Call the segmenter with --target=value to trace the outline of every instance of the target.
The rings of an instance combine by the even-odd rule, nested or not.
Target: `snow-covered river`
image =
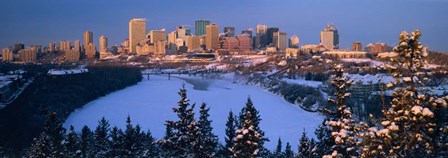
[[[237,115],[245,104],[246,100],[250,96],[255,106],[260,112],[262,120],[260,125],[265,134],[271,141],[265,144],[270,150],[274,149],[278,139],[280,137],[283,143],[290,142],[295,151],[299,142],[299,138],[305,128],[309,137],[315,138],[314,131],[323,120],[323,116],[316,113],[307,112],[294,105],[289,103],[280,97],[257,87],[233,83],[229,76],[221,80],[205,80],[188,77],[172,77],[170,81],[166,76],[150,76],[149,81],[146,77],[138,84],[97,99],[89,103],[82,108],[78,109],[69,116],[63,126],[67,128],[72,124],[78,132],[85,125],[89,126],[92,130],[96,127],[99,119],[104,116],[109,120],[112,126],[125,127],[125,120],[129,114],[134,125],[138,124],[145,130],[150,129],[153,135],[157,138],[162,138],[165,130],[164,124],[166,120],[172,120],[176,119],[176,115],[172,112],[172,108],[176,106],[179,97],[177,93],[184,83],[187,90],[187,94],[191,104],[196,102],[196,115],[201,103],[204,102],[210,107],[210,116],[213,121],[214,133],[218,135],[221,142],[224,142],[225,130],[225,125],[230,109]],[[191,83],[195,83],[195,90]]]

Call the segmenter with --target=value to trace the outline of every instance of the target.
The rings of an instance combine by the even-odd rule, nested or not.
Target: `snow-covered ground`
[[[296,84],[305,86],[309,87],[316,88],[322,87],[323,83],[319,81],[313,81],[307,80],[300,78],[302,79],[282,79],[288,83],[292,84]]]
[[[197,116],[200,103],[205,102],[210,108],[210,116],[213,121],[214,133],[218,135],[221,142],[224,142],[225,130],[225,125],[229,111],[232,110],[234,114],[238,114],[250,95],[255,106],[260,112],[262,120],[260,127],[265,131],[265,135],[272,141],[265,144],[269,149],[273,150],[279,137],[285,142],[290,142],[295,151],[304,127],[309,137],[315,138],[314,131],[322,121],[324,117],[316,113],[312,113],[304,111],[297,106],[289,103],[280,97],[264,90],[256,87],[232,83],[231,79],[215,80],[207,80],[197,79],[190,77],[185,78],[196,80],[187,82],[179,78],[171,77],[171,81],[165,76],[150,76],[150,80],[145,79],[136,85],[110,94],[93,101],[72,113],[64,124],[64,128],[74,124],[76,130],[80,131],[83,125],[87,125],[91,128],[95,128],[99,119],[104,116],[113,124],[124,129],[126,116],[130,115],[134,124],[140,124],[144,130],[150,129],[153,135],[158,138],[162,138],[165,130],[164,124],[166,120],[172,120],[177,119],[175,114],[172,111],[172,107],[176,106],[179,99],[177,92],[184,82],[187,90],[187,94],[192,103],[196,103],[196,108]],[[208,86],[206,91],[202,90],[194,90],[192,84],[203,84]]]

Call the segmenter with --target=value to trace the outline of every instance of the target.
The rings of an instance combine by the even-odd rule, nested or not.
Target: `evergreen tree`
[[[108,157],[121,157],[123,152],[123,148],[124,144],[122,140],[123,140],[123,134],[122,130],[115,126],[116,127],[113,127],[110,133],[110,139],[111,137],[110,146],[110,152],[108,153]]]
[[[298,157],[301,158],[306,158],[311,156],[310,151],[310,142],[307,136],[306,137],[306,133],[305,128],[300,139],[300,143],[298,147],[299,152],[298,153]]]
[[[318,156],[316,154],[317,147],[316,149],[316,141],[312,138],[311,140],[310,138],[309,145],[309,149],[310,157],[314,157]]]
[[[247,100],[246,105],[247,106],[243,107],[240,113],[239,120],[240,118],[239,124],[239,128],[241,128],[244,123],[245,114],[248,112],[249,112],[251,117],[250,118],[255,130],[260,134],[261,138],[257,143],[260,144],[259,155],[259,156],[266,157],[271,153],[268,152],[270,151],[265,148],[264,147],[264,142],[269,140],[268,138],[264,137],[264,131],[260,129],[259,125],[261,120],[261,118],[258,111],[253,104],[253,103],[250,97]]]
[[[209,108],[207,108],[205,103],[203,103],[200,108],[200,115],[198,123],[199,123],[200,135],[200,139],[199,144],[201,148],[200,149],[198,157],[204,157],[202,158],[210,157],[214,157],[216,153],[216,151],[218,144],[218,138],[214,133],[213,135],[211,124],[212,120],[209,120]]]
[[[329,97],[329,102],[337,106],[335,111],[326,110],[330,115],[330,120],[326,122],[331,128],[333,138],[335,143],[332,147],[332,154],[341,157],[347,157],[358,156],[358,150],[356,132],[355,126],[355,122],[352,118],[352,113],[349,108],[345,104],[346,99],[351,95],[348,90],[353,81],[349,79],[343,75],[344,69],[343,71],[342,65],[336,65],[334,68],[334,74],[331,80],[331,85],[337,90],[330,99]],[[330,154],[329,152],[325,154]]]
[[[81,157],[93,157],[94,153],[94,141],[93,134],[90,129],[89,127],[85,126],[82,129],[80,138],[80,142],[79,142],[81,153],[80,151]]]
[[[62,126],[62,125],[59,120],[57,114],[55,112],[48,114],[48,118],[45,122],[45,125],[44,130],[41,134],[39,138],[35,139],[33,144],[28,155],[28,157],[60,157],[65,154],[64,153],[64,148],[65,144],[64,138],[64,134],[66,130]]]
[[[107,155],[110,149],[109,135],[108,134],[110,130],[110,125],[108,121],[103,117],[102,118],[98,123],[98,125],[94,133],[94,139],[95,143],[94,144],[95,152],[96,156],[94,157],[99,157],[99,158],[103,157],[107,157]]]
[[[284,153],[282,151],[282,143],[280,138],[279,137],[278,142],[276,148],[272,156],[274,158],[282,158],[284,157]]]
[[[390,107],[383,109],[383,117],[380,128],[370,127],[366,124],[362,123],[360,129],[360,136],[362,139],[362,156],[367,157],[421,157],[437,157],[439,153],[437,139],[436,133],[441,130],[434,118],[443,117],[435,115],[434,111],[439,108],[447,108],[446,98],[440,98],[428,95],[423,86],[428,79],[422,69],[426,64],[427,52],[423,50],[423,46],[419,41],[421,33],[418,29],[409,35],[406,31],[400,34],[399,46],[394,47],[394,51],[399,55],[391,60],[393,64],[389,68],[392,76],[396,78],[396,81],[385,85],[389,88],[394,90]]]
[[[80,152],[79,147],[79,140],[78,135],[75,131],[73,126],[70,126],[69,132],[66,138],[65,142],[65,156],[70,157],[78,157],[80,156],[79,153]]]
[[[42,132],[38,138],[34,138],[33,142],[27,156],[30,158],[44,158],[51,157],[51,151],[49,147],[49,145],[46,139],[44,139],[48,137],[47,136],[45,132]]]
[[[224,156],[227,157],[231,157],[229,156],[233,154],[230,151],[230,150],[233,146],[234,145],[235,131],[237,127],[236,122],[237,124],[237,119],[235,115],[234,115],[232,111],[230,111],[229,114],[228,119],[226,123],[226,127],[225,132],[226,135],[225,140],[225,144],[224,148],[225,148]]]
[[[291,148],[291,146],[288,141],[285,148],[284,157],[285,158],[293,158],[294,156],[294,154]]]
[[[262,139],[262,135],[258,133],[252,121],[251,111],[247,111],[245,116],[243,120],[245,120],[244,121],[241,128],[237,130],[236,131],[234,141],[234,145],[231,151],[232,151],[234,157],[239,158],[248,158],[255,157],[259,156],[259,153],[261,144],[259,144],[260,140]]]
[[[142,157],[159,157],[159,150],[157,144],[155,144],[155,140],[152,135],[149,129],[144,136],[143,142],[143,146],[145,150],[144,151]]]
[[[166,156],[173,157],[173,156],[182,157],[192,157],[199,152],[199,138],[200,134],[197,122],[194,117],[194,111],[193,111],[195,104],[190,106],[189,101],[187,97],[186,89],[184,87],[180,89],[178,94],[181,98],[178,102],[178,106],[172,109],[177,115],[179,120],[175,121],[170,120],[166,121],[167,131],[169,128],[169,138],[167,135],[164,140],[159,141],[162,147],[163,148],[170,151],[165,151]]]
[[[138,149],[141,142],[140,141],[138,138],[140,133],[139,132],[141,131],[136,131],[131,122],[130,116],[128,116],[126,120],[126,128],[123,134],[122,140],[123,144],[123,157],[136,157],[138,154]]]
[[[332,138],[331,131],[332,133],[331,128],[327,123],[329,119],[327,118],[321,123],[323,124],[319,125],[315,132],[315,134],[318,140],[316,144],[316,149],[315,153],[316,157],[321,157],[326,154],[332,152],[331,148],[334,144],[335,145],[334,139]]]

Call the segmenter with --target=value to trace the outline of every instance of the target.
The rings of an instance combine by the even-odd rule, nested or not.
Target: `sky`
[[[12,46],[16,43],[39,44],[46,46],[53,41],[69,40],[72,42],[77,39],[82,41],[84,31],[92,31],[94,35],[94,43],[98,44],[98,39],[101,34],[108,37],[110,45],[120,44],[124,39],[128,38],[128,23],[131,18],[147,18],[147,30],[164,28],[169,32],[179,25],[189,25],[194,34],[194,21],[200,19],[207,19],[220,26],[220,32],[226,26],[235,26],[238,34],[245,29],[251,28],[255,30],[257,24],[265,24],[271,27],[279,27],[281,31],[286,32],[288,36],[297,35],[300,39],[300,44],[318,44],[320,31],[328,24],[333,24],[338,29],[340,37],[340,47],[350,49],[353,41],[360,41],[364,46],[369,43],[384,42],[392,46],[397,43],[400,32],[419,29],[423,32],[422,41],[423,45],[427,46],[432,50],[448,52],[448,0],[189,0],[52,0],[0,0],[0,48]]]

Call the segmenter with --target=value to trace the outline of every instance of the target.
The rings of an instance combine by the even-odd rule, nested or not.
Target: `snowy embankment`
[[[85,123],[91,128],[95,128],[99,119],[104,116],[109,120],[112,125],[124,128],[126,116],[130,115],[134,124],[140,124],[144,130],[150,129],[153,135],[158,138],[162,138],[165,131],[164,121],[177,119],[175,114],[172,112],[172,108],[177,105],[179,98],[177,92],[184,83],[187,90],[187,94],[192,103],[196,103],[196,113],[198,114],[199,105],[204,101],[210,108],[210,116],[213,121],[214,133],[219,136],[220,142],[224,142],[225,130],[225,125],[229,111],[231,110],[237,115],[250,95],[255,106],[260,112],[262,120],[260,125],[265,134],[271,141],[266,143],[266,147],[273,150],[279,137],[285,142],[290,142],[295,151],[299,138],[305,128],[309,137],[315,138],[314,131],[322,121],[324,117],[316,113],[310,113],[286,101],[282,98],[276,95],[256,87],[232,83],[231,79],[225,78],[221,80],[204,80],[186,76],[183,76],[196,82],[187,82],[179,78],[173,77],[169,81],[166,76],[151,76],[149,80],[145,79],[136,85],[100,98],[89,103],[82,108],[78,109],[69,116],[64,124],[66,128],[72,125],[79,131]],[[193,89],[193,84],[200,84],[208,86],[204,89],[200,90]]]

